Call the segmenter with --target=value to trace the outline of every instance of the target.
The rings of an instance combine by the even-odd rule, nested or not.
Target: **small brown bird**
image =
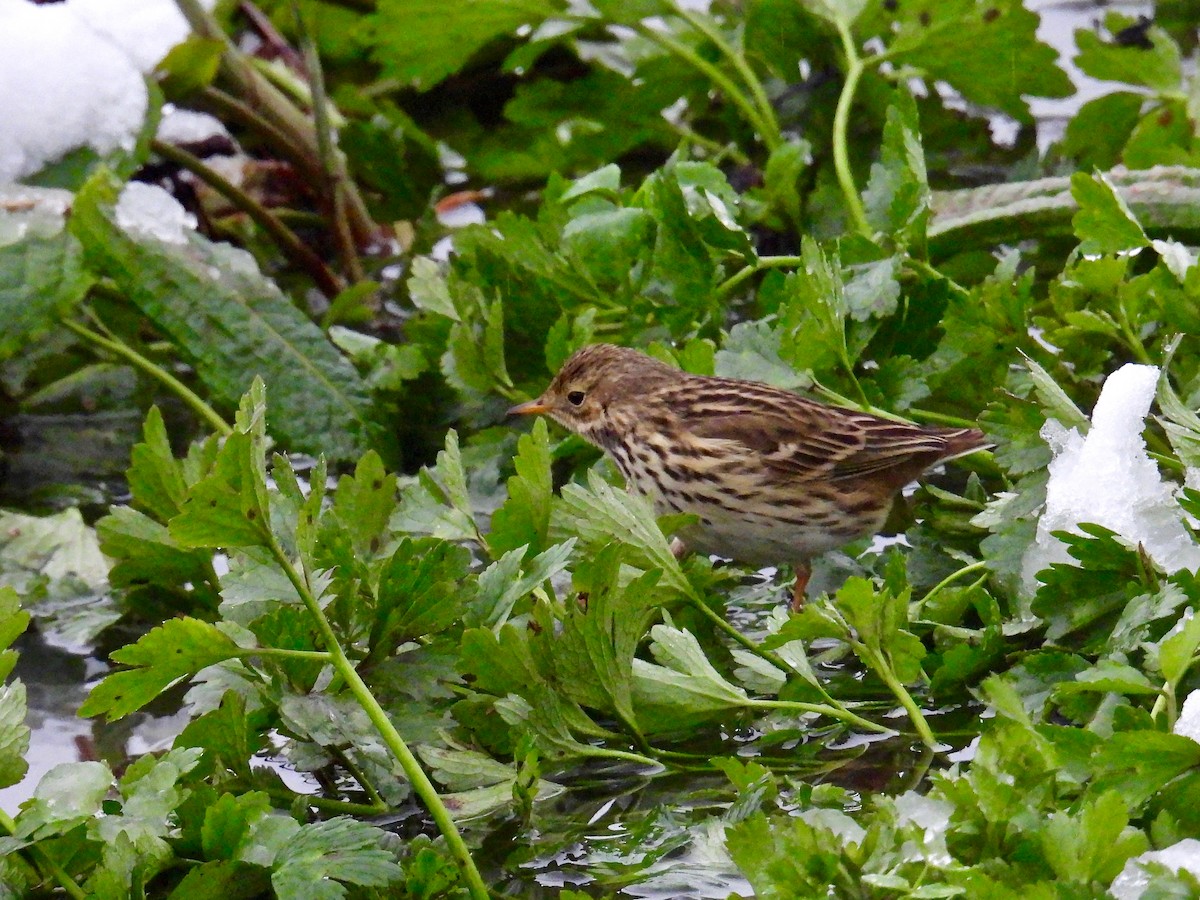
[[[813,557],[880,529],[898,491],[932,465],[985,447],[987,443],[979,429],[923,427],[824,404],[762,383],[686,374],[636,350],[598,343],[576,351],[538,399],[511,408],[510,414],[545,414],[608,453],[634,490],[651,497],[658,513],[694,513],[700,520],[679,533],[688,549],[757,565],[791,563],[796,569],[793,609],[802,605]]]

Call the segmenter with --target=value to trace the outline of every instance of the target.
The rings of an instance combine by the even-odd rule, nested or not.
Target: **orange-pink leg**
[[[794,565],[796,577],[792,592],[791,607],[792,612],[800,612],[804,607],[806,596],[806,590],[811,574],[811,566],[807,563]]]

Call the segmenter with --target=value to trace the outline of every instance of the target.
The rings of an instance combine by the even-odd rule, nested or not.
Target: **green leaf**
[[[28,236],[14,243],[0,245],[0,320],[5,323],[0,335],[0,359],[6,359],[44,336],[84,298],[94,279],[83,269],[79,243],[65,230],[51,236]]]
[[[1081,70],[1094,78],[1143,86],[1160,93],[1175,92],[1181,88],[1182,68],[1180,49],[1164,29],[1156,25],[1142,31],[1145,42],[1149,44],[1129,45],[1117,41],[1106,42],[1092,29],[1077,29],[1074,33],[1076,45],[1079,51],[1073,61]],[[1106,28],[1114,34],[1134,24],[1134,20],[1111,12],[1106,19]]]
[[[523,26],[535,27],[561,10],[561,4],[547,0],[479,0],[453,10],[452,27],[448,27],[447,8],[434,0],[380,0],[370,20],[374,30],[374,57],[383,67],[382,76],[424,90],[429,89],[464,66],[476,52],[497,38],[514,33]]]
[[[1200,744],[1190,738],[1179,735],[1148,731],[1115,732],[1100,747],[1092,761],[1095,778],[1093,789],[1098,792],[1112,789],[1118,792],[1132,808],[1139,806],[1163,788],[1174,778],[1200,764]]]
[[[210,665],[239,656],[243,651],[227,637],[212,625],[196,619],[186,617],[169,620],[146,634],[135,643],[121,648],[112,654],[113,661],[132,667],[109,674],[89,694],[78,713],[85,717],[105,714],[109,722],[121,718],[149,703],[174,683]]]
[[[1056,64],[1057,50],[1036,38],[1039,17],[1018,0],[921,0],[893,5],[888,13],[880,13],[882,25],[896,32],[887,49],[890,61],[923,69],[930,77],[948,82],[970,101],[1003,110],[1024,123],[1032,121],[1025,96],[1064,97],[1074,92],[1069,78]]]
[[[537,587],[565,570],[576,543],[573,538],[562,543],[553,545],[549,549],[527,561],[525,547],[520,547],[505,554],[479,575],[477,594],[463,619],[468,625],[483,625],[496,630],[509,619],[518,600],[526,596]]]
[[[130,507],[113,506],[108,515],[98,521],[96,527],[100,550],[115,562],[109,573],[110,583],[115,587],[132,588],[155,585],[172,592],[181,591],[184,584],[191,584],[195,590],[206,586],[211,577],[211,555],[204,551],[185,547],[173,538],[167,527]]]
[[[659,665],[640,659],[633,659],[634,704],[638,712],[638,721],[651,733],[677,730],[710,716],[748,705],[748,698],[744,690],[725,679],[710,663],[696,639],[689,631],[678,629],[666,624],[658,624],[651,629],[651,651]]]
[[[132,505],[154,517],[158,522],[165,523],[179,512],[187,489],[181,464],[174,458],[165,424],[159,409],[156,405],[149,410],[143,428],[143,441],[135,445],[131,452],[131,464],[125,475],[132,494]]]
[[[372,650],[395,647],[407,640],[443,630],[458,619],[468,599],[463,584],[470,562],[470,552],[461,546],[433,538],[413,539],[406,538],[384,565],[379,577],[377,605],[370,643]]]
[[[622,587],[619,577],[622,549],[617,543],[603,549],[593,562],[585,609],[581,604],[570,605],[554,644],[555,671],[566,694],[585,707],[607,713],[615,713],[622,722],[631,725],[636,722],[632,699],[632,671],[635,653],[657,602],[654,592],[659,573],[651,570]]]
[[[272,431],[293,450],[327,454],[337,459],[360,456],[372,444],[388,455],[394,451],[391,436],[383,431],[363,383],[350,364],[309,319],[305,318],[244,252],[191,235],[179,244],[128,233],[113,220],[119,185],[101,170],[78,193],[71,213],[71,230],[83,245],[86,262],[93,272],[107,277],[167,335],[216,398],[232,406],[259,376],[272,386]]]
[[[387,472],[379,455],[370,451],[358,461],[353,475],[344,475],[339,479],[333,500],[333,512],[341,528],[350,536],[355,553],[367,560],[377,554],[388,528],[388,522],[397,505],[396,489],[397,479],[395,475]],[[315,517],[320,506],[311,511]]]
[[[1119,874],[1128,859],[1148,849],[1149,842],[1145,834],[1129,825],[1129,811],[1120,795],[1110,791],[1085,802],[1076,815],[1060,812],[1051,815],[1042,836],[1042,849],[1050,866],[1061,881],[1083,884],[1095,883],[1108,884]]]
[[[1091,668],[1076,674],[1074,682],[1064,681],[1056,684],[1056,693],[1061,695],[1084,692],[1112,692],[1129,695],[1154,695],[1159,693],[1159,687],[1151,683],[1147,677],[1132,666],[1109,659],[1104,659]]]
[[[813,149],[811,144],[804,140],[794,140],[780,145],[770,154],[763,173],[765,190],[773,205],[784,213],[788,222],[797,228],[804,220],[801,177],[813,163]]]
[[[507,481],[508,497],[504,504],[493,513],[488,539],[489,550],[493,558],[524,545],[531,556],[542,552],[547,546],[552,500],[552,481],[550,447],[547,427],[544,419],[539,417],[530,433],[521,437],[518,442],[518,451],[513,463],[517,473]]]
[[[29,765],[25,758],[29,750],[31,731],[25,723],[27,713],[26,692],[25,685],[19,681],[0,685],[0,788],[10,787],[21,781],[28,772]],[[6,650],[0,658],[0,664],[9,669],[15,661],[15,654]],[[0,593],[1,597],[11,593],[11,589],[6,588]]]
[[[847,580],[834,597],[834,607],[856,633],[857,641],[851,644],[864,663],[874,669],[881,657],[902,683],[914,683],[921,675],[921,662],[925,654],[924,646],[917,637],[903,628],[907,621],[908,590],[896,595],[887,590],[879,591],[865,578],[855,577]],[[870,653],[860,652],[857,642],[865,646]]]
[[[1080,208],[1072,220],[1074,232],[1081,242],[1080,251],[1087,254],[1116,253],[1143,248],[1149,244],[1149,240],[1123,198],[1117,192],[1106,176],[1098,171],[1091,175],[1078,171],[1071,177],[1071,192]]]
[[[225,49],[225,41],[199,37],[194,35],[172,47],[155,67],[155,75],[166,99],[173,102],[182,100],[212,84],[218,73],[222,53]]]
[[[262,867],[239,861],[222,860],[214,862],[205,862],[189,870],[169,896],[167,900],[251,900],[262,895],[270,886],[269,874]]]
[[[13,837],[0,838],[0,855],[13,852],[35,841],[65,833],[80,825],[91,821],[100,812],[102,803],[114,786],[113,774],[107,765],[100,762],[61,763],[50,768],[35,786],[31,799],[25,803],[16,819],[17,827]]]
[[[227,438],[218,455],[213,473],[195,484],[189,490],[181,511],[169,524],[170,536],[182,546],[219,548],[267,546],[269,523],[266,504],[260,501],[258,488],[265,490],[264,475],[260,473],[266,462],[255,451],[253,437],[240,431]]]
[[[662,583],[683,595],[690,595],[694,592],[678,561],[671,552],[668,540],[657,526],[650,501],[643,496],[622,492],[606,482],[593,470],[588,473],[588,485],[569,484],[563,487],[559,503],[555,505],[551,520],[551,538],[558,541],[573,535],[594,552],[612,541],[620,542],[631,550],[626,559],[647,569],[662,570]]]
[[[1131,92],[1119,91],[1103,95],[1083,104],[1068,123],[1061,147],[1064,154],[1075,159],[1080,170],[1109,169],[1121,162],[1123,149],[1139,119],[1145,99],[1142,95]]]
[[[1200,616],[1189,615],[1178,630],[1162,641],[1158,648],[1158,664],[1164,679],[1171,685],[1177,685],[1191,665],[1200,646]]]
[[[241,795],[223,794],[212,803],[205,812],[201,833],[202,846],[205,857],[216,860],[236,860],[251,836],[254,825],[272,812],[269,794],[259,791],[251,791]]]
[[[905,89],[896,92],[896,102],[888,108],[880,160],[872,165],[870,179],[863,195],[863,199],[869,222],[874,229],[919,249],[923,247],[931,197],[921,141],[916,103]]]
[[[401,500],[390,526],[399,531],[428,534],[448,540],[476,540],[479,535],[469,494],[457,432],[451,429],[446,435],[444,449],[438,453],[435,466],[421,470],[416,481],[401,490]]]

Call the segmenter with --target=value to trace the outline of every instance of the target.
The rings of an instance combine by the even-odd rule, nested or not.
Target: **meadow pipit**
[[[679,533],[688,549],[757,565],[791,563],[797,572],[792,607],[802,605],[812,557],[879,530],[898,491],[933,464],[984,448],[987,442],[979,429],[926,427],[824,404],[762,383],[687,374],[633,349],[598,343],[579,350],[564,365],[540,398],[511,408],[510,414],[545,414],[608,453],[633,489],[650,497],[658,513],[694,513],[699,520]]]

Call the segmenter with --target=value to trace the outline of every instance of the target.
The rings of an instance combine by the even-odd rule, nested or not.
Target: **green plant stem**
[[[905,709],[923,744],[931,750],[938,750],[939,744],[921,710],[905,687],[896,676],[890,664],[882,655],[866,645],[858,641],[854,642],[861,657],[869,661],[868,665],[884,682]]]
[[[815,704],[798,701],[752,699],[747,702],[748,707],[755,709],[787,711],[818,714],[844,721],[873,732],[883,734],[892,733],[896,730],[861,717],[843,708],[821,704]]]
[[[725,297],[749,278],[761,271],[777,268],[803,266],[803,259],[799,256],[769,256],[759,258],[752,264],[741,269],[728,278],[717,287],[718,296]]]
[[[221,58],[221,71],[224,76],[256,111],[286,137],[290,148],[289,158],[294,160],[307,178],[322,182],[324,177],[315,129],[307,114],[299,109],[277,88],[259,72],[223,31],[214,16],[197,0],[174,0],[196,36],[221,42],[224,47]],[[347,216],[356,239],[366,243],[376,230],[365,203],[353,183],[347,186],[345,195]]]
[[[756,106],[736,84],[724,72],[691,49],[666,33],[639,23],[632,27],[637,33],[678,57],[708,77],[729,99],[741,112],[769,148],[776,146],[782,141],[778,135],[772,136],[770,123],[764,121]]]
[[[164,369],[145,357],[134,349],[114,338],[110,339],[69,319],[61,319],[62,324],[77,335],[94,344],[124,359],[140,370],[163,384],[174,393],[217,433],[223,436],[231,435],[233,429],[217,412],[189,388]]]
[[[835,170],[854,228],[867,238],[873,237],[873,231],[869,224],[860,196],[855,185],[848,155],[848,144],[849,118],[858,84],[866,65],[858,53],[847,25],[839,20],[838,29],[847,63],[845,78],[836,109],[833,127],[832,146]]]
[[[253,108],[236,97],[216,87],[209,86],[202,89],[198,95],[200,101],[214,109],[222,118],[238,122],[254,133],[267,145],[282,157],[292,160],[303,167],[306,162],[298,157],[297,147],[291,136]]]
[[[769,150],[774,150],[783,143],[782,136],[774,109],[760,80],[749,65],[744,55],[731,45],[709,19],[672,1],[673,12],[707,37],[730,62],[752,94],[763,123],[769,130],[761,136]]]
[[[954,427],[977,427],[977,423],[967,418],[911,407],[906,411],[917,421],[926,422]]]
[[[987,562],[983,561],[977,561],[977,562],[967,565],[959,569],[945,578],[931,589],[925,595],[921,600],[922,606],[926,603],[933,597],[953,583],[966,575],[982,570],[986,570],[988,566]]]
[[[904,261],[904,266],[922,275],[928,279],[943,281],[953,293],[964,299],[970,297],[970,291],[948,277],[926,261],[909,256]]]
[[[60,885],[64,892],[77,900],[85,900],[88,896],[69,874],[48,854],[40,847],[36,845],[31,845],[20,851],[21,855],[28,855],[32,861],[32,866],[37,874],[48,873]],[[16,822],[5,812],[0,809],[0,828],[10,835],[16,835]]]
[[[687,598],[691,604],[707,618],[715,628],[753,654],[763,659],[785,674],[790,674],[803,679],[804,675],[780,656],[772,651],[766,650],[744,635],[694,594],[687,594]],[[827,708],[834,717],[871,730],[879,730],[879,726],[853,713],[827,694],[818,683],[817,688],[829,703]]]
[[[350,182],[343,157],[337,148],[330,112],[330,106],[323,78],[323,71],[317,49],[297,1],[292,0],[292,11],[308,76],[318,151],[333,218],[333,231],[337,241],[342,262],[352,282],[357,283],[365,277],[348,214],[347,187]]]
[[[710,161],[715,165],[726,159],[730,159],[735,163],[742,166],[751,166],[751,159],[733,143],[723,143],[698,133],[685,124],[680,122],[667,123],[684,141],[703,148],[712,154]]]
[[[581,755],[593,758],[607,758],[630,762],[649,767],[655,770],[663,770],[664,764],[658,760],[638,753],[610,748],[589,746],[591,745],[581,744]]]
[[[295,794],[289,791],[267,789],[268,795],[281,804],[291,805],[297,799],[301,800],[304,804],[328,813],[350,815],[360,817],[377,816],[387,811],[387,805],[381,802],[377,805],[358,803],[313,795]]]
[[[261,647],[246,650],[236,656],[239,658],[269,658],[292,659],[321,662],[332,662],[331,654],[326,651],[319,651],[299,650],[280,648],[267,648]]]
[[[180,148],[155,138],[150,144],[154,152],[194,174],[245,213],[269,235],[292,262],[309,273],[322,293],[331,299],[345,288],[344,282],[328,268],[322,260],[280,219],[256,200],[192,154]]]
[[[344,681],[401,767],[439,829],[458,865],[472,897],[476,900],[488,900],[488,891],[469,851],[448,810],[416,758],[375,697],[344,652],[330,623],[308,585],[282,547],[273,532],[267,530],[265,534],[270,552],[284,571],[301,598],[320,631],[335,670]]]
[[[1117,321],[1121,338],[1137,362],[1146,365],[1155,365],[1144,345],[1134,330],[1128,316],[1123,303],[1117,302]]]

